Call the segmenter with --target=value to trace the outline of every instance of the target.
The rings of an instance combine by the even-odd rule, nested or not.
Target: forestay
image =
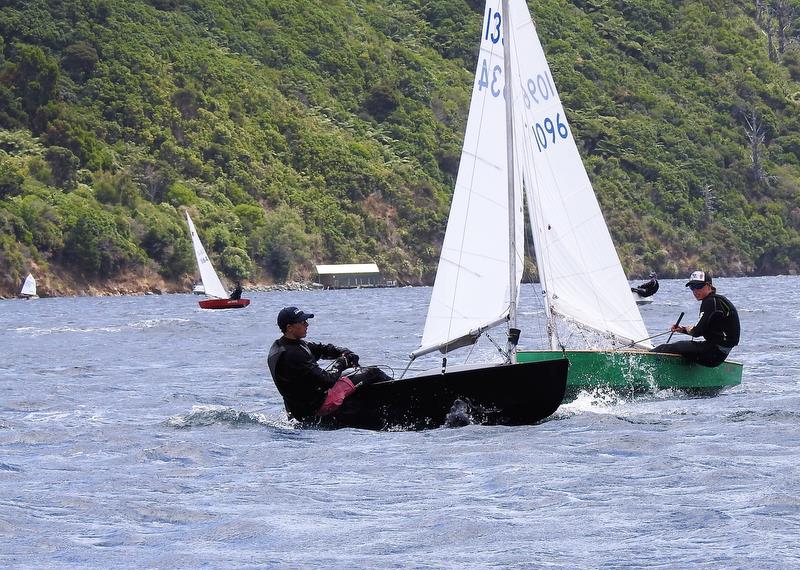
[[[189,227],[196,259],[201,279],[207,296],[219,298],[227,298],[228,294],[219,279],[197,233],[194,225],[187,211],[186,214],[186,219]]]
[[[509,218],[508,177],[506,142],[502,31],[498,2],[487,2],[478,60],[461,158],[446,231],[420,348],[412,353],[413,358],[437,349],[445,352],[474,342],[480,331],[503,322],[508,318],[510,302]],[[522,185],[518,180],[515,185],[516,200],[515,227],[517,258],[515,277],[518,283],[522,273]]]
[[[539,274],[550,314],[599,332],[620,341],[631,343],[649,336],[637,307],[630,293],[630,288],[569,126],[539,39],[524,0],[510,0],[512,80],[516,129],[515,159],[522,170]],[[652,346],[646,342],[639,346]]]

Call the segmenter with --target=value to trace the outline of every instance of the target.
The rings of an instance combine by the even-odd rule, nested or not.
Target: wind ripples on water
[[[716,279],[719,289],[740,307],[744,340],[732,356],[745,364],[744,384],[712,398],[694,398],[673,390],[633,396],[595,391],[581,393],[539,426],[513,427],[469,426],[420,432],[389,432],[302,430],[286,419],[281,400],[266,373],[266,349],[279,334],[274,319],[281,306],[296,305],[315,313],[308,338],[349,346],[365,363],[380,364],[398,377],[419,342],[430,288],[254,293],[251,307],[237,311],[201,311],[194,295],[3,301],[0,321],[0,507],[0,567],[244,567],[537,568],[542,567],[795,568],[800,562],[796,537],[800,534],[800,343],[796,335],[800,308],[800,278]],[[679,280],[663,280],[653,303],[640,308],[651,334],[666,330],[682,310],[688,323],[698,306]],[[521,347],[542,346],[541,296],[535,286],[522,286]],[[488,342],[473,348],[472,358],[497,359],[497,348]],[[415,363],[415,368],[437,368],[441,361],[434,357]]]

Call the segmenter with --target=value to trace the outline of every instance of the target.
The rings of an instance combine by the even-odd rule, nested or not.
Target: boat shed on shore
[[[382,276],[378,267],[375,263],[368,263],[364,264],[348,264],[316,265],[317,277],[317,282],[327,289],[337,289],[367,287],[384,287],[388,285]]]

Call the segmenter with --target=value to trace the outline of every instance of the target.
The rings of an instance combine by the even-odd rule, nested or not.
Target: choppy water
[[[283,305],[297,305],[316,313],[308,338],[343,344],[360,353],[362,361],[402,369],[406,354],[418,345],[430,288],[266,293],[250,295],[254,304],[241,311],[201,311],[194,296],[41,299],[0,303],[0,568],[317,568],[688,568],[798,568],[800,557],[800,277],[719,279],[718,288],[740,307],[744,340],[732,356],[745,363],[744,384],[715,398],[693,398],[667,391],[630,400],[585,393],[542,425],[521,428],[472,426],[412,433],[298,430],[286,421],[281,401],[265,371],[265,349],[278,334],[274,316]],[[664,281],[654,303],[641,309],[652,334],[666,329],[682,310],[692,323],[699,307],[680,281]],[[521,346],[537,345],[537,294],[525,285]]]

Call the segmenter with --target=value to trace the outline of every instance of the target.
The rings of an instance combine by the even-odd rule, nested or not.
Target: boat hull
[[[676,389],[702,395],[713,395],[726,388],[741,384],[743,367],[740,362],[724,361],[720,366],[711,368],[689,362],[678,355],[655,353],[635,350],[619,351],[570,350],[564,351],[518,351],[518,362],[532,362],[545,361],[563,354],[571,361],[567,382],[566,399],[571,400],[582,390],[604,389],[625,393],[636,393],[668,389]]]
[[[207,299],[199,302],[199,306],[204,309],[231,309],[247,307],[250,303],[249,299],[241,298],[243,299]]]
[[[347,427],[383,430],[418,430],[471,423],[490,425],[532,425],[553,414],[563,400],[567,381],[568,360],[557,354],[553,359],[512,365],[502,365],[428,374],[359,387],[335,413],[322,419],[319,425],[332,428]]]

